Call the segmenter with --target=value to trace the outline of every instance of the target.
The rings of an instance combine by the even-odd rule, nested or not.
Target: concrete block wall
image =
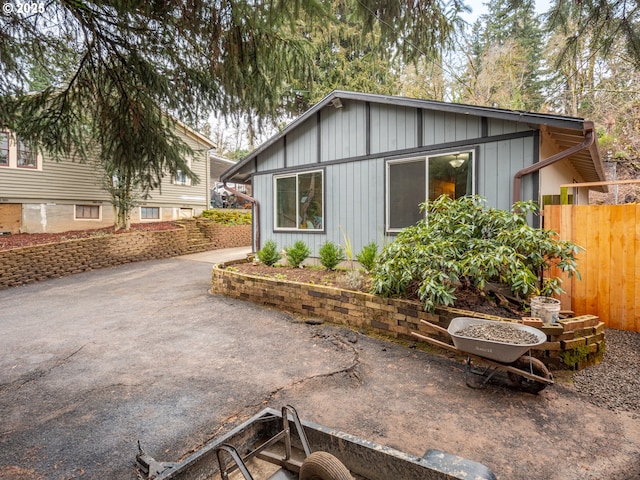
[[[195,246],[189,242],[189,230],[181,226],[173,230],[147,231],[135,231],[124,233],[104,235],[55,243],[18,248],[0,252],[0,289],[27,284],[46,279],[60,277],[76,273],[133,262],[166,258],[191,253],[229,247],[250,245],[251,225],[227,226],[217,225],[221,228],[210,229],[212,234],[223,238],[219,241],[215,236]],[[238,226],[248,231],[249,243],[242,243],[246,240],[247,232],[238,232]]]
[[[249,275],[235,271],[225,265],[216,265],[212,271],[212,293],[223,295],[248,301],[258,304],[273,307],[306,317],[315,317],[356,328],[360,328],[396,338],[418,342],[411,334],[412,331],[450,343],[448,336],[436,334],[419,321],[423,319],[446,329],[454,317],[465,316],[509,322],[514,320],[453,308],[437,308],[434,313],[424,312],[420,303],[413,301],[381,297],[365,293],[340,289],[327,286],[307,284],[271,278]],[[532,355],[540,359],[549,367],[579,369],[599,361],[604,351],[604,324],[595,316],[589,315],[560,321],[558,324],[539,328],[547,335],[547,342],[532,350]]]

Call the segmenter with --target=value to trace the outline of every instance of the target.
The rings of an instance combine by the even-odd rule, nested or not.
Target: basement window
[[[75,220],[101,220],[101,207],[98,205],[75,205]]]
[[[140,207],[140,216],[141,220],[156,220],[160,218],[160,211],[159,207]]]

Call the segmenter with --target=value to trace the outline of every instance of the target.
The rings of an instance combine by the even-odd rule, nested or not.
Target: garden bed
[[[433,336],[433,332],[420,323],[422,319],[446,329],[454,317],[466,316],[499,321],[518,321],[513,318],[457,308],[437,307],[433,313],[425,312],[419,302],[410,299],[386,298],[332,284],[326,272],[320,269],[293,269],[302,271],[290,274],[297,279],[287,277],[289,270],[277,267],[257,267],[243,260],[225,265],[215,265],[212,271],[212,293],[240,299],[284,310],[304,317],[317,318],[390,337],[415,342],[412,331]],[[534,348],[531,353],[552,369],[567,368],[578,370],[601,360],[604,350],[604,325],[597,316],[586,315],[578,317],[563,319],[553,325],[544,325],[538,328],[547,335],[547,342]],[[317,279],[310,283],[299,281],[308,275],[316,275]],[[269,276],[257,275],[263,269],[269,269]]]

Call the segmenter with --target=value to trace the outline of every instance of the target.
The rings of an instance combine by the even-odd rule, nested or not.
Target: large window
[[[474,193],[473,151],[466,151],[424,157],[387,161],[386,190],[387,199],[386,218],[387,231],[397,231],[414,224],[422,218],[423,214],[420,210],[420,204],[428,200],[434,200],[443,194],[455,198]]]
[[[323,171],[312,171],[280,176],[274,178],[275,202],[275,222],[274,229],[279,230],[306,230],[319,231],[324,230]]]

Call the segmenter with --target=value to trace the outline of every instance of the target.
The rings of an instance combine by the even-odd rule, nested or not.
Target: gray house
[[[303,239],[316,256],[320,246],[327,241],[342,243],[344,234],[351,240],[355,253],[372,240],[380,244],[392,240],[396,233],[420,219],[419,204],[443,194],[456,198],[468,194],[480,194],[492,207],[509,209],[516,200],[534,200],[541,204],[558,203],[560,184],[605,180],[593,124],[580,118],[343,91],[334,91],[276,135],[221,175],[222,182],[251,183],[254,201],[254,248],[259,249],[264,240],[274,239],[281,248]],[[570,198],[575,203],[587,203],[587,197],[580,198]]]

